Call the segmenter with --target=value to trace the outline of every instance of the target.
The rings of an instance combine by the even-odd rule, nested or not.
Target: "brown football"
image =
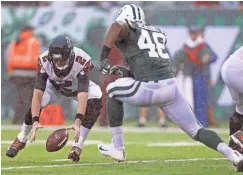
[[[46,143],[46,150],[49,152],[54,152],[59,150],[63,148],[66,144],[68,140],[68,130],[64,128],[62,129],[60,129],[56,130],[48,136]]]

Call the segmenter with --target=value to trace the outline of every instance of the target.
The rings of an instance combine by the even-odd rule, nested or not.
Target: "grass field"
[[[34,144],[30,144],[13,159],[7,158],[5,152],[9,144],[16,136],[20,127],[2,127],[1,151],[2,161],[2,167],[1,171],[3,175],[68,175],[72,174],[83,175],[112,175],[116,174],[141,175],[155,175],[159,174],[168,175],[232,175],[237,174],[229,162],[219,153],[193,141],[185,134],[179,130],[174,128],[165,130],[156,128],[140,129],[130,127],[125,129],[125,138],[126,154],[127,160],[122,163],[118,163],[111,159],[101,156],[97,149],[97,143],[102,142],[109,142],[111,137],[108,129],[103,129],[95,128],[88,138],[87,143],[84,147],[80,163],[73,163],[70,161],[66,160],[70,148],[73,135],[71,132],[68,144],[60,151],[53,153],[48,153],[45,149],[45,140],[49,134],[53,129],[45,129],[38,131],[37,140]],[[226,129],[219,133],[226,141],[228,137]]]

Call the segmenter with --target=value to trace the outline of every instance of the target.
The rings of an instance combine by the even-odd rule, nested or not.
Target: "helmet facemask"
[[[61,71],[66,69],[69,65],[71,56],[71,53],[68,54],[64,54],[65,52],[63,54],[61,53],[54,53],[56,52],[50,54],[50,55],[52,62],[57,69]]]

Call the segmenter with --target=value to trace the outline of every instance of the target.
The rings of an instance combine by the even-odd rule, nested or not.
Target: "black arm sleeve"
[[[46,87],[47,77],[48,79],[48,74],[46,73],[42,73],[38,72],[35,79],[35,84],[34,88],[37,89],[38,89],[44,92]]]
[[[88,92],[89,84],[89,79],[87,74],[82,75],[80,74],[77,75],[78,81],[78,93],[83,92]]]

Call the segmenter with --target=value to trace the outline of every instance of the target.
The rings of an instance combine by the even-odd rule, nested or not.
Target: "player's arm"
[[[41,106],[42,97],[45,90],[48,77],[48,74],[41,68],[39,72],[37,74],[35,79],[35,83],[34,92],[33,94],[31,107],[32,119],[33,122],[38,121],[39,121],[39,118]]]
[[[78,79],[78,92],[77,97],[78,101],[77,110],[77,114],[76,114],[74,123],[71,127],[75,132],[75,142],[78,142],[79,136],[79,129],[82,122],[84,118],[86,110],[88,97],[88,93],[89,81],[88,74],[81,72],[83,73],[79,73],[77,77]]]
[[[127,23],[123,22],[114,22],[110,27],[107,32],[105,38],[104,44],[101,52],[100,61],[100,68],[102,72],[102,73],[106,74],[110,71],[108,70],[112,67],[110,67],[108,57],[111,49],[115,43],[116,42],[126,38],[129,34],[129,27]]]
[[[42,127],[39,124],[39,118],[41,106],[42,97],[45,90],[46,84],[48,78],[48,74],[44,71],[42,67],[41,67],[40,71],[37,74],[35,81],[34,93],[33,94],[31,107],[32,119],[33,125],[32,130],[32,134],[30,142],[31,142],[35,141],[36,135],[36,131],[39,130],[37,129]]]

